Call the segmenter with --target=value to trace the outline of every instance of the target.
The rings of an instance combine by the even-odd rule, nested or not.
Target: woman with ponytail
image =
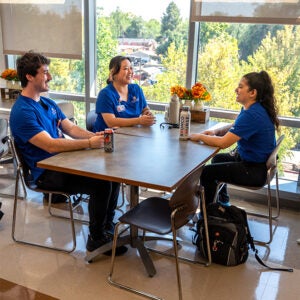
[[[218,153],[212,160],[211,164],[205,166],[201,175],[201,183],[204,187],[206,200],[207,204],[213,202],[218,183],[223,182],[247,186],[262,186],[266,180],[267,173],[266,162],[276,145],[275,131],[279,130],[278,110],[276,104],[276,100],[274,96],[274,88],[269,74],[265,71],[248,73],[242,77],[236,89],[236,101],[242,105],[241,111],[234,123],[218,129],[212,130],[207,130],[201,133],[194,133],[190,135],[190,140],[195,141],[200,141],[208,145],[225,149],[237,143],[236,149],[228,153]],[[226,185],[224,185],[219,194],[218,201],[222,204],[229,205],[229,198]]]
[[[93,130],[94,132],[101,131],[109,127],[119,127],[139,125],[146,126],[152,126],[155,122],[155,118],[150,110],[141,87],[137,84],[132,82],[133,78],[133,69],[130,57],[120,56],[116,56],[111,59],[109,66],[109,76],[107,80],[107,86],[101,90],[97,98],[96,107],[97,118]]]

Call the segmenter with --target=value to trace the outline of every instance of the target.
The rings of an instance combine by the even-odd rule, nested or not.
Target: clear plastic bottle
[[[188,140],[190,133],[190,129],[191,117],[190,108],[187,106],[183,106],[180,114],[179,127],[179,139],[182,140]]]

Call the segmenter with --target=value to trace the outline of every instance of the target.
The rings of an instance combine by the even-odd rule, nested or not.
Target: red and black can
[[[114,132],[112,128],[106,128],[104,131],[104,148],[105,152],[113,152],[114,150]]]

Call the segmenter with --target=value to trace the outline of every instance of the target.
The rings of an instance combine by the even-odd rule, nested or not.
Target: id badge
[[[123,105],[118,105],[117,107],[117,111],[120,112],[125,111],[125,106]]]

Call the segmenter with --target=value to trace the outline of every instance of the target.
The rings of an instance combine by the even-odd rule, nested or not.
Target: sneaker
[[[51,204],[52,202],[52,204],[65,203],[67,202],[68,198],[67,199],[64,195],[60,194],[52,194]],[[48,193],[44,193],[44,199],[47,203],[49,200],[49,195]]]
[[[231,206],[230,202],[229,201],[225,202],[218,200],[218,203],[222,205],[223,206],[227,207]]]
[[[112,241],[112,237],[108,235],[103,235],[100,239],[94,240],[89,234],[88,239],[86,246],[87,251],[91,252],[108,243]],[[125,246],[123,245],[116,248],[116,256],[119,256],[127,252],[128,248]],[[112,254],[112,250],[109,250],[105,252],[102,254],[109,256],[113,255]]]
[[[113,236],[114,234],[115,227],[116,223],[112,221],[108,222],[107,222],[104,228],[104,230],[108,235]]]

